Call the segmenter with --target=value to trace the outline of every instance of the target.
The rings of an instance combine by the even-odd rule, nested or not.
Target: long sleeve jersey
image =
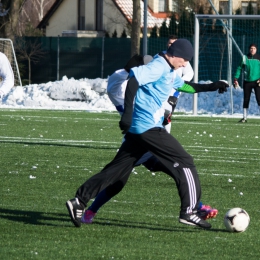
[[[1,93],[5,95],[6,95],[11,89],[14,85],[14,75],[9,61],[4,53],[0,52],[0,76],[2,79],[2,81],[0,85],[0,95]]]
[[[172,89],[183,92],[191,93],[195,93],[197,91],[191,86],[186,84],[182,78],[169,65],[165,59],[160,55],[156,55],[152,61],[146,65],[137,67],[131,69],[129,75],[130,77],[134,76],[139,84],[139,88],[137,92],[135,101],[134,105],[133,118],[132,124],[129,132],[133,133],[138,134],[142,133],[154,127],[162,127],[162,123],[164,115],[164,108]]]
[[[243,56],[243,57],[235,73],[234,78],[238,79],[240,77],[242,69],[244,69],[245,81],[252,82],[257,80],[260,79],[260,55],[257,54],[253,55],[249,54]]]

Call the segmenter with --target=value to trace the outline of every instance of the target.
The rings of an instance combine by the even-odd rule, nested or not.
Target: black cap
[[[189,61],[192,59],[194,51],[192,46],[190,42],[186,39],[177,39],[176,41],[171,44],[171,45],[167,50],[167,54],[172,55],[170,56],[180,57],[188,61]]]

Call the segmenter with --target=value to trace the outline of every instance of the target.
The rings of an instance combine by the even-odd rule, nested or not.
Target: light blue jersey
[[[140,134],[152,128],[157,127],[163,127],[162,124],[164,117],[164,111],[163,104],[167,101],[172,89],[173,88],[178,89],[185,83],[176,72],[172,69],[164,58],[160,55],[156,55],[152,61],[146,65],[132,68],[129,75],[130,77],[135,76],[135,77],[139,84],[139,88],[136,95],[134,106],[132,125],[128,131],[135,134]]]

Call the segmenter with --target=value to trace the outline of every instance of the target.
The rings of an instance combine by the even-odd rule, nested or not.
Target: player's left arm
[[[223,81],[219,81],[208,84],[202,84],[187,82],[185,81],[183,85],[177,89],[178,91],[193,94],[193,93],[206,92],[214,91],[218,90],[219,93],[223,93],[226,92],[229,85]]]
[[[138,90],[139,86],[138,82],[135,77],[131,77],[128,81],[125,93],[124,106],[124,111],[121,117],[121,119],[119,123],[120,128],[123,132],[122,131],[123,134],[127,132],[130,127],[132,122],[133,106],[134,99]]]

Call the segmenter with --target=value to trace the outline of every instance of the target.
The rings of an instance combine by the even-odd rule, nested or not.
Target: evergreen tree
[[[232,23],[232,34],[235,35],[240,35],[242,30],[242,25],[243,21],[241,20],[234,19]],[[240,8],[239,8],[235,11],[235,15],[241,15],[242,13]]]
[[[259,34],[260,28],[260,19],[259,19],[255,21],[255,25],[256,31],[258,30],[257,34],[258,32]],[[260,15],[260,6],[259,6],[257,10],[257,15]],[[259,3],[260,4],[260,0]]]
[[[253,15],[254,13],[254,11],[253,6],[251,1],[249,1],[246,12],[246,15]]]
[[[158,37],[157,33],[158,27],[155,25],[152,29],[151,33],[150,34],[150,38],[157,38]]]
[[[166,24],[166,19],[162,24],[160,28],[159,29],[159,37],[163,37],[167,38],[169,34],[169,30]]]
[[[217,19],[215,25],[215,33],[219,35],[224,35],[224,30],[223,25],[221,20]],[[222,8],[220,8],[219,13],[220,15],[223,14]]]
[[[121,35],[121,38],[127,38],[127,35],[125,29],[124,29]]]
[[[206,28],[205,23],[205,19],[199,19],[200,33],[202,35],[206,34],[205,33]],[[204,14],[204,9],[202,5],[201,5],[198,10],[198,14]]]
[[[208,19],[204,22],[206,23],[205,27],[206,25],[206,33],[209,35],[213,35],[214,31],[213,33],[213,21],[212,19]],[[210,7],[208,13],[211,14],[212,14],[212,7]]]
[[[178,22],[176,18],[176,13],[173,13],[171,17],[171,18],[168,31],[169,33],[169,35],[177,35],[178,33]]]
[[[204,14],[204,9],[202,5],[200,5],[200,6],[197,13],[200,14]]]
[[[179,38],[188,37],[188,28],[187,24],[188,18],[187,13],[184,9],[180,17],[179,25],[178,36]]]
[[[191,10],[189,13],[189,29],[190,27],[189,32],[189,37],[193,37],[194,33],[195,21],[195,12]]]
[[[108,38],[110,38],[110,36],[108,32],[106,30],[105,35],[105,37]]]
[[[244,20],[244,21],[243,25],[246,31],[247,31],[247,35],[254,35],[255,27],[255,21],[257,20]],[[250,2],[248,4],[246,11],[246,15],[250,15],[254,14],[254,9],[252,4],[250,0]]]
[[[178,34],[179,38],[192,37],[194,34],[194,12],[191,10],[184,10],[181,15],[178,29]]]
[[[117,38],[117,31],[115,30],[112,35],[112,38]]]

